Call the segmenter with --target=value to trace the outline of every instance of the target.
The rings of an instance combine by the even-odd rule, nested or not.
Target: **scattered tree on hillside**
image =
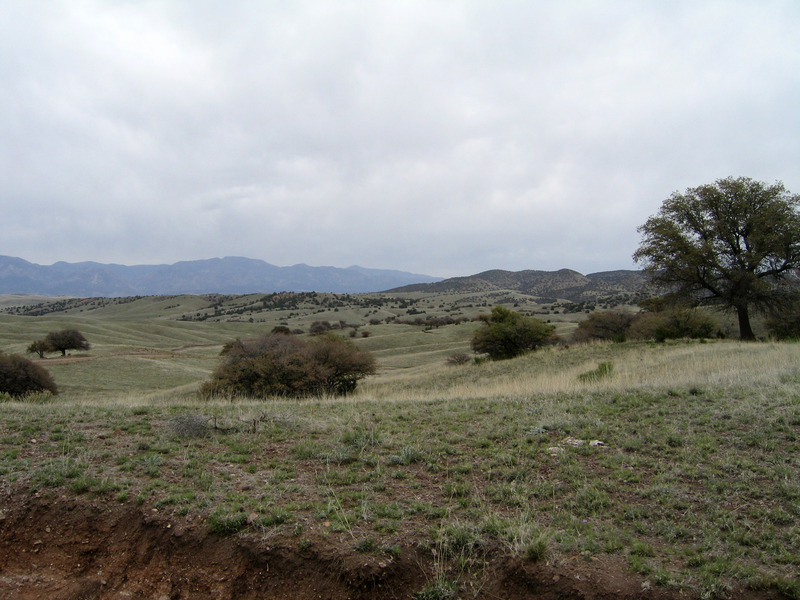
[[[320,335],[333,329],[333,326],[327,321],[314,321],[308,330],[311,335]]]
[[[781,183],[770,185],[742,177],[721,179],[712,184],[688,189],[682,194],[676,192],[664,202],[658,214],[649,218],[639,229],[643,236],[640,247],[633,256],[636,261],[642,263],[653,281],[666,287],[679,296],[700,304],[716,305],[737,312],[741,340],[755,339],[750,322],[750,308],[765,310],[780,304],[787,296],[781,283],[800,266],[800,196],[790,194]]]
[[[0,393],[6,393],[13,397],[18,398],[30,393],[48,391],[54,394],[58,394],[57,386],[46,369],[24,357],[13,354],[7,354],[0,352]]]
[[[49,344],[52,351],[60,351],[64,357],[67,350],[90,350],[90,345],[84,336],[78,330],[71,329],[48,333],[44,341]]]
[[[375,371],[375,361],[371,354],[360,349],[352,343],[334,334],[322,334],[311,342],[295,336],[278,333],[264,336],[254,340],[236,341],[225,345],[223,362],[213,375],[212,380],[203,385],[201,394],[207,396],[251,396],[255,397],[274,396],[300,397],[327,394],[345,395],[354,391],[359,380]]]
[[[553,338],[554,327],[532,317],[525,317],[518,313],[501,306],[496,306],[490,315],[483,315],[479,318],[484,321],[484,326],[480,328],[474,333],[471,344],[474,351],[487,354],[494,360],[509,359],[542,346]]]
[[[29,353],[33,353],[37,354],[41,358],[45,358],[45,353],[54,351],[54,350],[50,343],[47,340],[43,339],[41,340],[37,340],[33,342],[28,346],[27,351]]]

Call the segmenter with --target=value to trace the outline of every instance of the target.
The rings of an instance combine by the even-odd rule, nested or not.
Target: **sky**
[[[631,257],[642,239],[637,230],[671,194],[731,176],[745,176],[800,192],[800,6],[796,0],[581,0],[315,0],[118,0],[0,0],[0,253],[42,264],[88,261],[125,264],[159,264],[227,256],[245,256],[276,264],[394,269],[443,277],[468,275],[491,269],[573,269],[582,273],[637,268]]]

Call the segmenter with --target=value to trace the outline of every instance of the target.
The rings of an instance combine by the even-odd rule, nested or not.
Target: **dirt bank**
[[[418,548],[404,548],[394,556],[355,552],[351,546],[338,547],[322,537],[301,548],[295,539],[270,539],[255,537],[220,537],[209,534],[204,524],[181,519],[171,519],[155,511],[132,504],[106,503],[82,496],[15,497],[6,495],[0,507],[0,597],[24,600],[42,599],[55,600],[149,598],[158,599],[272,599],[295,600],[323,599],[412,598],[435,579],[437,571],[433,557]],[[633,598],[667,599],[688,597],[645,586],[629,574],[622,564],[574,559],[555,565],[503,558],[482,568],[476,576],[461,576],[458,597],[483,599],[598,600]]]
[[[411,598],[435,578],[435,567],[424,553],[408,547],[395,556],[372,555],[334,546],[321,539],[302,551],[294,540],[271,540],[248,537],[221,538],[208,533],[204,525],[164,518],[160,513],[133,505],[106,504],[81,497],[53,496],[27,499],[20,504],[7,497],[0,512],[0,598],[61,600],[143,598],[166,599],[293,599]],[[472,581],[461,597],[494,598],[592,599],[640,596],[640,584],[601,573],[600,565],[562,566],[560,570],[541,565],[505,561],[488,567],[481,579]]]

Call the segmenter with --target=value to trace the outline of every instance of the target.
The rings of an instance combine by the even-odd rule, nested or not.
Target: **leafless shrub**
[[[447,363],[454,366],[467,364],[472,360],[471,356],[465,352],[455,352],[447,357],[446,360]]]

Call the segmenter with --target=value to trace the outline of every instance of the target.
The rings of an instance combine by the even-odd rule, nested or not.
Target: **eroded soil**
[[[437,576],[434,558],[411,546],[392,557],[353,552],[352,546],[340,547],[321,538],[314,540],[310,548],[299,550],[295,541],[254,537],[219,537],[209,534],[205,525],[171,519],[153,510],[130,504],[118,504],[53,494],[48,497],[4,497],[0,511],[0,598],[25,600],[44,599],[64,600],[141,598],[166,599],[308,599],[413,598]],[[587,600],[630,598],[686,598],[660,589],[643,589],[642,582],[631,577],[621,564],[578,559],[549,564],[503,559],[483,567],[477,577],[462,578],[458,598],[498,599]]]

